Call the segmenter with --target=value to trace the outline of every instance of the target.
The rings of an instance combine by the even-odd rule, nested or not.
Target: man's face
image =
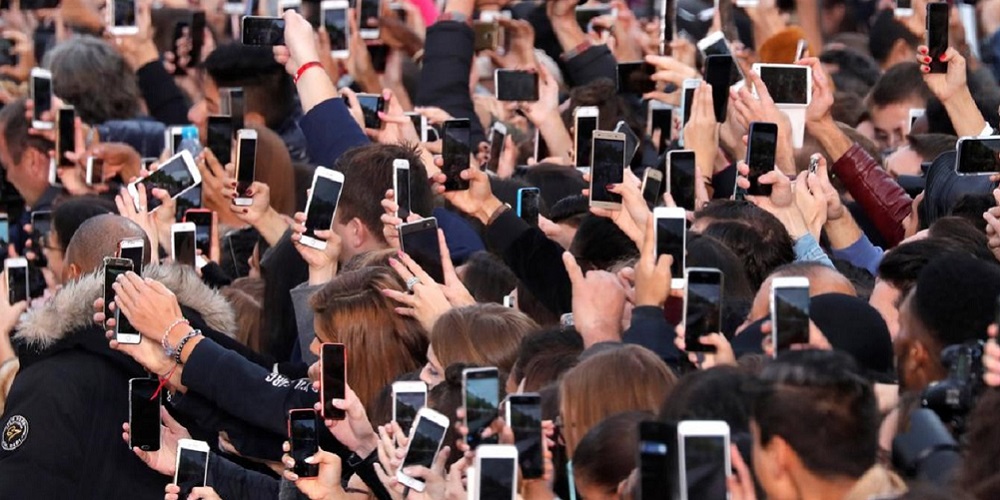
[[[913,309],[913,298],[914,292],[911,292],[903,302],[899,309],[899,330],[893,344],[897,362],[897,373],[901,389],[907,391],[914,391],[921,390],[931,382],[937,379],[935,367],[929,365],[938,357],[929,350],[935,349],[929,345],[930,336],[926,328],[915,315]]]
[[[899,307],[900,291],[889,283],[881,279],[877,279],[868,303],[878,311],[885,321],[892,339],[896,340],[900,328],[899,319]]]
[[[3,135],[2,130],[0,130],[0,164],[4,165],[6,169],[6,178],[22,196],[36,189],[37,181],[32,175],[32,170],[29,164],[31,156],[26,148],[22,155],[20,163],[15,163],[10,153]]]
[[[918,154],[908,145],[903,145],[885,159],[885,164],[886,170],[895,177],[904,176],[922,176],[921,165],[924,159]]]
[[[923,108],[926,104],[917,99],[911,99],[906,101],[895,103],[880,107],[871,105],[870,110],[871,123],[874,127],[876,145],[883,151],[893,151],[905,143],[906,132],[909,119],[909,109],[914,108]]]

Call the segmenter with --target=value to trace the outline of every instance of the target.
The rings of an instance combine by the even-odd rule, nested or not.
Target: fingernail
[[[314,457],[311,456],[304,459],[304,462],[308,464],[313,464],[315,460]]]
[[[939,61],[944,62],[946,59],[946,54],[943,54],[939,56]]]
[[[927,64],[931,62],[931,58],[926,56],[922,58],[922,59],[925,64]]]

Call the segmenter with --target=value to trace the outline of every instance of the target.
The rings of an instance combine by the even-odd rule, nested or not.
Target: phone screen
[[[34,107],[34,121],[41,121],[43,113],[51,111],[52,97],[52,84],[50,78],[35,76],[32,79],[32,86],[33,90],[32,95]]]
[[[944,73],[947,69],[947,63],[940,61],[940,57],[946,53],[948,47],[949,25],[949,3],[928,3],[926,6],[927,10],[926,31],[928,51],[928,55],[932,61],[929,63],[931,73]]]
[[[714,55],[706,58],[705,67],[706,65],[705,78],[706,82],[712,86],[712,93],[715,117],[717,122],[721,123],[725,122],[726,118],[730,87],[733,77],[734,65],[732,57],[727,55]]]
[[[683,443],[684,445],[685,467],[687,483],[687,498],[726,498],[727,494],[726,480],[727,476],[725,457],[725,438],[721,436],[685,436]]]
[[[136,15],[136,7],[135,0],[114,0],[114,26],[137,26]]]
[[[379,25],[380,4],[381,4],[380,0],[359,0],[361,4],[360,23],[361,29],[377,29]]]
[[[617,64],[618,86],[618,92],[622,93],[642,95],[655,90],[655,83],[650,79],[656,69],[650,64],[643,62],[630,62]]]
[[[51,211],[36,211],[31,214],[32,233],[40,237],[49,233],[51,226],[51,219],[52,215]]]
[[[669,482],[663,480],[669,476],[669,462],[668,455],[670,438],[666,424],[659,422],[641,422],[639,429],[639,469],[641,493],[641,499],[666,499],[671,497]]]
[[[777,134],[777,128],[775,124],[755,122],[750,125],[747,154],[747,162],[749,169],[749,177],[750,187],[746,192],[751,195],[768,196],[772,193],[771,185],[764,185],[759,182],[759,178],[763,175],[774,170],[776,158]]]
[[[500,157],[502,153],[506,135],[495,128],[491,130],[490,151],[490,155],[487,167],[489,171],[496,172],[499,166]]]
[[[444,124],[443,153],[444,171],[447,177],[445,187],[447,191],[451,191],[468,189],[470,183],[460,177],[460,173],[469,168],[471,151],[470,125],[467,119],[460,120],[449,120]]]
[[[274,17],[248,17],[243,17],[242,34],[242,42],[244,45],[263,46],[278,46],[285,45],[284,38],[285,22],[282,18]]]
[[[190,25],[190,34],[191,42],[190,59],[188,67],[195,67],[201,60],[201,53],[204,42],[204,32],[206,25],[206,17],[205,12],[201,11],[192,12],[192,17]]]
[[[183,214],[192,209],[201,209],[202,188],[199,184],[181,193],[175,198],[176,208],[176,222],[183,222]]]
[[[681,207],[689,211],[694,211],[695,205],[695,182],[696,176],[695,153],[692,151],[679,151],[671,153],[670,158],[670,188],[671,194],[677,206]]]
[[[142,378],[137,378],[130,381],[130,419],[129,426],[131,446],[140,448],[145,451],[155,451],[159,449],[160,439],[160,408],[161,402],[158,393],[155,397],[159,384],[156,379]]]
[[[1000,172],[1000,139],[995,138],[987,139],[965,139],[959,143],[959,156],[956,166],[958,172],[962,174],[982,174]]]
[[[541,422],[542,418],[540,399],[536,397],[518,396],[512,396],[510,400],[510,425],[515,437],[515,445],[518,451],[518,462],[525,479],[541,478],[544,471]]]
[[[66,157],[66,153],[75,151],[75,110],[72,108],[62,108],[58,110],[57,125],[57,164],[61,167],[69,167],[74,165],[74,162]]]
[[[642,196],[647,203],[651,205],[656,205],[659,197],[662,186],[662,180],[659,178],[655,178],[647,173],[644,184]],[[647,169],[648,173],[651,169]]]
[[[417,412],[426,405],[426,392],[402,392],[395,395],[396,421],[405,435],[409,435],[412,426],[416,418]]]
[[[511,458],[480,458],[481,469],[479,483],[480,487],[479,491],[481,500],[508,500],[514,497],[514,481],[516,470],[516,461]]]
[[[344,344],[322,344],[322,393],[324,409],[323,416],[327,419],[344,419],[346,415],[345,411],[335,408],[331,403],[331,399],[346,399],[346,353]]]
[[[159,199],[149,195],[154,188],[165,189],[171,197],[175,197],[185,190],[195,185],[195,180],[181,155],[176,155],[160,166],[160,168],[139,182],[146,187],[147,197],[147,208],[151,211],[160,205]]]
[[[607,191],[607,185],[623,183],[624,175],[625,141],[594,138],[593,143],[593,163],[591,172],[592,180],[590,191],[591,200],[601,202],[621,203],[622,199],[620,195]]]
[[[331,51],[344,51],[348,50],[348,11],[345,9],[334,9],[324,11],[324,25],[329,36],[330,42]]]
[[[193,488],[205,486],[208,452],[204,452],[181,447],[179,451],[178,467],[176,473],[176,483],[180,488],[180,492],[178,498],[187,498],[190,494]]]
[[[729,46],[724,38],[718,38],[715,42],[708,46],[703,49],[702,52],[706,57],[714,55],[731,55],[731,52]]]
[[[143,262],[144,258],[144,249],[142,245],[137,246],[121,247],[119,253],[119,258],[130,260],[133,265],[132,270],[138,274],[142,275]]]
[[[257,140],[252,138],[243,138],[239,140],[238,148],[239,164],[237,167],[237,196],[247,198],[246,193],[255,179],[255,171]]]
[[[196,231],[177,231],[173,233],[173,252],[175,261],[180,264],[194,266],[196,253]]]
[[[90,177],[88,180],[89,184],[94,185],[98,185],[103,183],[104,171],[104,160],[96,157],[91,157],[89,160],[91,168],[90,169]]]
[[[696,271],[688,272],[685,332],[685,342],[688,351],[704,351],[709,349],[698,341],[700,337],[713,333],[721,333],[721,308],[722,294],[721,273]]]
[[[625,134],[625,151],[626,155],[625,160],[625,165],[630,165],[639,147],[639,139],[631,127],[627,125],[624,121],[619,121],[614,130],[615,132]]]
[[[686,226],[686,220],[682,218],[668,218],[662,217],[656,219],[656,244],[657,256],[664,255],[671,255],[673,259],[671,267],[671,274],[674,279],[682,278],[684,271],[684,253]]]
[[[405,221],[411,212],[410,181],[410,172],[409,168],[395,168],[395,184],[396,190],[394,193],[395,200],[398,206],[398,217]]]
[[[670,142],[673,126],[673,109],[665,108],[653,108],[650,113],[650,132],[660,131],[660,141],[657,145],[658,153],[662,153]]]
[[[115,300],[115,293],[112,286],[116,281],[118,277],[125,274],[133,269],[131,262],[122,258],[122,262],[115,262],[109,260],[105,261],[104,278],[104,295],[105,303],[104,310],[106,319],[114,317],[114,313],[110,308],[110,304]]]
[[[202,251],[202,255],[209,255],[211,246],[212,212],[189,211],[185,215],[185,220],[195,224],[195,240],[196,248]]]
[[[315,232],[319,230],[327,230],[331,229],[342,187],[342,183],[317,175],[308,208],[305,235],[317,239]]]
[[[578,117],[576,120],[576,143],[577,147],[576,156],[576,167],[592,167],[592,162],[593,132],[597,130],[598,124],[598,117],[595,116],[591,117]]]
[[[446,428],[432,421],[428,418],[421,418],[418,422],[409,444],[402,466],[404,469],[408,467],[415,466],[431,467],[439,446],[446,432]]]
[[[475,448],[481,440],[481,433],[497,418],[499,391],[498,373],[494,370],[488,371],[467,373],[465,385],[465,402],[466,420],[468,428],[467,442],[471,448]]]
[[[231,116],[227,115],[209,116],[207,131],[207,146],[219,161],[223,165],[232,161],[232,153],[233,125]]]
[[[808,104],[807,90],[808,86],[808,71],[805,66],[795,67],[778,67],[765,65],[760,67],[760,76],[774,102],[781,104]]]
[[[907,9],[908,9],[912,8],[912,4],[911,0],[897,0],[896,3],[896,8]]]
[[[358,101],[364,115],[365,128],[372,129],[380,129],[382,125],[382,121],[379,115],[379,111],[384,111],[384,100],[382,96],[374,94],[357,94]]]
[[[794,344],[807,344],[809,339],[809,307],[810,299],[808,287],[774,287],[775,318],[771,318],[773,322],[773,333],[776,337],[778,350],[786,349]]]
[[[11,267],[7,268],[8,291],[9,295],[8,299],[10,304],[14,304],[28,300],[28,269],[25,265],[18,267]]]
[[[693,106],[694,93],[697,88],[684,88],[683,103],[683,116],[682,127],[687,124],[690,119]]]
[[[504,101],[532,102],[538,100],[538,74],[533,72],[524,71],[500,70],[497,73],[496,90],[497,100]]]
[[[438,283],[443,283],[444,279],[440,251],[440,244],[438,238],[436,221],[426,220],[405,226],[401,234],[401,249],[411,257],[419,265]]]
[[[314,477],[318,475],[318,464],[307,464],[304,459],[314,456],[319,449],[317,430],[317,416],[314,410],[292,410],[289,415],[289,424],[290,454],[296,463],[292,472],[301,477]]]
[[[5,213],[2,218],[0,216],[0,242],[4,247],[10,241],[9,220]]]
[[[537,227],[539,216],[539,205],[540,191],[537,189],[522,189],[517,192],[519,197],[518,204],[518,216],[530,225]]]

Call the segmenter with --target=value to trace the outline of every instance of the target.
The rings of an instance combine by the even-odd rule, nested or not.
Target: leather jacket
[[[912,208],[912,200],[902,187],[862,148],[856,142],[846,153],[833,164],[832,171],[843,183],[851,195],[871,219],[878,231],[889,247],[896,245],[904,239],[903,221],[910,215]]]

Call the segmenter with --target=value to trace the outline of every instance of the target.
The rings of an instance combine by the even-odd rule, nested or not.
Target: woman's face
[[[424,382],[428,385],[428,389],[431,389],[442,382],[444,379],[444,370],[441,366],[440,362],[434,353],[433,346],[429,344],[427,354],[428,362],[421,371],[420,376],[420,380]]]

